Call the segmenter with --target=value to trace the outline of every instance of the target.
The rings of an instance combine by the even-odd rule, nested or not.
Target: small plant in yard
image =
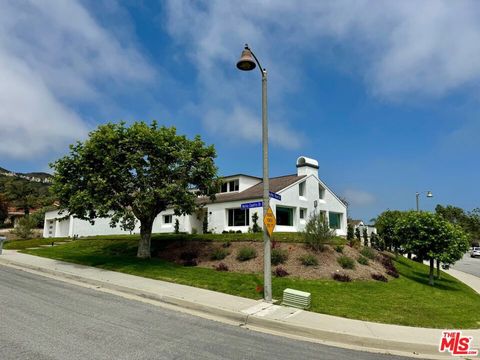
[[[369,264],[369,260],[365,257],[364,256],[360,256],[357,260],[358,263],[362,265],[367,265]]]
[[[243,246],[245,247],[240,248],[237,254],[236,259],[239,261],[247,261],[252,259],[256,257],[257,255],[256,251],[253,247],[247,246]]]
[[[372,279],[377,280],[375,281],[388,282],[388,280],[384,275],[376,273],[372,273],[374,274],[371,274]]]
[[[277,277],[284,277],[289,275],[289,274],[283,267],[279,266],[277,267],[276,267],[274,271],[274,275]]]
[[[349,275],[337,272],[333,274],[332,278],[337,281],[342,282],[350,282],[351,280],[350,276]]]
[[[355,263],[353,259],[347,256],[340,256],[337,260],[337,261],[342,268],[347,269],[354,269],[355,267]]]
[[[215,270],[218,271],[229,271],[229,269],[227,265],[222,262],[221,261],[218,265],[214,266]]]
[[[338,245],[336,246],[335,247],[335,251],[338,253],[343,253],[344,246],[342,245]]]
[[[36,226],[36,222],[32,216],[24,216],[18,221],[18,225],[11,232],[15,235],[22,239],[31,239],[34,235],[33,228],[34,230]]]
[[[399,276],[399,274],[392,260],[389,256],[383,255],[382,254],[381,260],[382,264],[386,270],[387,274],[393,277],[398,278]]]
[[[288,252],[289,251],[278,248],[274,248],[271,252],[271,262],[273,265],[277,265],[282,264],[288,259]]]
[[[197,261],[198,256],[198,252],[195,250],[187,250],[189,251],[185,251],[180,254],[180,259],[182,260],[182,264],[185,266],[197,266],[198,264],[198,259]]]
[[[227,248],[231,246],[231,242],[229,241],[227,241],[223,243],[222,246],[223,248]]]
[[[180,225],[179,223],[179,219],[176,219],[175,222],[174,228],[174,232],[175,234],[179,234],[179,229]]]
[[[360,253],[365,257],[371,260],[374,260],[376,255],[374,250],[368,247],[363,247]]]
[[[229,253],[226,249],[222,247],[223,248],[218,248],[214,249],[212,253],[210,255],[210,259],[213,260],[223,260],[227,255],[228,257]]]
[[[195,259],[191,259],[185,260],[183,262],[183,266],[197,266],[198,264],[198,260],[194,258]]]
[[[364,227],[363,230],[362,235],[364,243],[364,246],[368,246],[368,231],[366,227]]]
[[[325,244],[331,242],[334,236],[334,231],[330,229],[329,225],[323,213],[319,213],[321,214],[311,216],[306,225],[304,233],[303,232],[305,242],[309,247],[315,251],[323,251]]]
[[[318,264],[318,260],[314,255],[310,254],[306,254],[299,257],[300,262],[305,266],[317,266]]]
[[[262,231],[262,229],[258,224],[258,220],[259,218],[257,213],[254,213],[252,217],[252,220],[253,224],[252,229],[253,233],[258,233]]]

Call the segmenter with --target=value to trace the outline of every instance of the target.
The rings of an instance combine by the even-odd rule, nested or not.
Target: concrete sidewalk
[[[451,358],[438,353],[438,347],[442,330],[391,325],[360,321],[320,314],[272,304],[197,288],[110,271],[20,253],[10,250],[5,250],[0,257],[0,265],[15,266],[27,270],[55,276],[60,279],[70,280],[156,301],[164,304],[168,304],[214,316],[218,320],[224,320],[244,327],[288,336],[301,337],[305,339],[348,348],[423,358]],[[473,336],[474,348],[480,348],[480,330],[464,330],[464,335]]]
[[[448,270],[442,270],[445,272],[466,284],[478,293],[480,294],[480,278],[476,276],[454,269],[450,269]]]

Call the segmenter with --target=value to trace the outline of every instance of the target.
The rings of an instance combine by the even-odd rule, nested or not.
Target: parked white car
[[[471,252],[470,254],[472,258],[478,256],[480,257],[480,247],[473,247]]]

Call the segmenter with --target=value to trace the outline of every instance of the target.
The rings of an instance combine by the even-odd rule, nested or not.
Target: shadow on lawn
[[[426,273],[419,271],[413,271],[401,273],[401,277],[402,276],[415,282],[425,285],[430,286],[428,283],[429,279],[428,273]],[[434,288],[442,290],[451,291],[462,291],[456,286],[451,286],[455,284],[455,282],[449,279],[446,279],[441,277],[440,279],[434,279]]]

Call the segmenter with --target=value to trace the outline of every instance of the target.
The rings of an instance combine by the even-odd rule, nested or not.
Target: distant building
[[[325,183],[320,180],[318,173],[318,161],[301,156],[297,160],[297,174],[275,177],[270,179],[270,191],[279,195],[281,200],[271,199],[270,205],[277,219],[276,232],[295,232],[304,230],[307,221],[312,214],[323,213],[337,235],[345,236],[347,229],[346,205],[339,198]],[[221,233],[225,231],[236,231],[247,232],[253,225],[252,216],[256,213],[258,217],[258,225],[263,226],[263,207],[242,208],[241,204],[261,202],[263,194],[263,185],[262,178],[243,174],[237,174],[224,177],[222,186],[214,202],[201,197],[197,200],[205,206],[194,214],[183,216],[175,216],[173,209],[168,209],[159,214],[155,220],[153,226],[153,233],[170,233],[174,231],[175,221],[179,219],[180,231],[188,233],[196,232],[201,233],[205,216],[208,222],[208,231],[215,233]],[[44,237],[63,237],[123,234],[129,234],[118,227],[110,228],[110,218],[97,218],[93,226],[88,222],[74,217],[62,215],[57,211],[50,211],[45,214]],[[139,234],[139,222],[133,232]]]
[[[370,239],[372,234],[372,233],[377,234],[377,230],[375,226],[373,225],[366,224],[361,220],[348,219],[348,224],[353,226],[354,230],[355,231],[358,227],[363,240],[363,231],[365,227],[367,230],[368,239]]]

